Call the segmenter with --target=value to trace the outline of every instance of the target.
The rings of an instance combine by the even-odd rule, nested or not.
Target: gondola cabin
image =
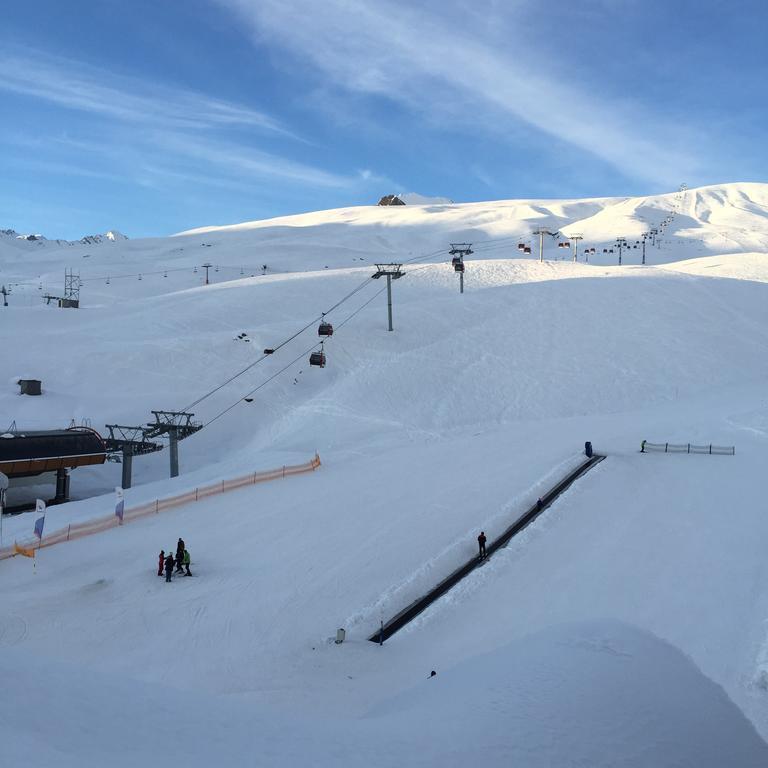
[[[333,328],[332,324],[325,322],[321,322],[318,328],[318,335],[324,337],[328,337],[333,335]]]
[[[526,254],[530,254],[531,252],[531,247],[529,246],[525,246],[524,249],[524,253]]]
[[[455,272],[459,273],[463,273],[465,270],[465,266],[463,262],[459,261],[459,262],[454,264],[454,268]]]
[[[525,248],[526,247],[524,243],[518,243],[517,248],[519,249],[517,250],[523,251]]]
[[[326,364],[326,357],[323,351],[319,351],[317,352],[313,352],[311,353],[309,362],[311,366],[315,366],[319,367],[324,368]]]
[[[452,266],[456,267],[456,266],[462,262],[462,260],[460,256],[454,256],[452,259]]]

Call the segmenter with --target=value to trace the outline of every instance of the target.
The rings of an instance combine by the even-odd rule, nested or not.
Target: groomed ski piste
[[[419,765],[762,766],[768,764],[768,528],[762,483],[768,436],[768,184],[728,184],[645,198],[352,208],[194,231],[172,237],[70,245],[0,236],[0,283],[12,286],[7,308],[0,307],[0,430],[14,422],[23,429],[148,422],[153,409],[179,410],[194,402],[342,300],[326,318],[335,325],[324,369],[308,366],[308,353],[319,341],[315,325],[191,408],[206,427],[180,444],[181,476],[169,481],[167,451],[134,459],[134,487],[125,493],[128,505],[181,492],[209,482],[322,457],[318,471],[223,494],[2,563],[0,754],[9,766],[134,766],[181,758],[186,765]],[[503,548],[380,646],[367,640],[380,627],[475,554],[480,529],[492,540],[583,460],[586,439],[605,457]],[[73,471],[73,502],[47,509],[46,530],[111,513],[120,464]],[[182,536],[191,554],[193,578],[158,579],[157,555]],[[642,441],[736,445],[736,456],[639,453]],[[596,247],[588,264],[546,240],[543,264],[532,231],[541,225]],[[47,307],[40,295],[61,293],[65,267],[83,278],[80,310]],[[393,282],[393,332],[388,332],[384,280],[370,280],[376,263],[403,262],[406,276]],[[672,217],[642,266],[639,249],[604,254],[620,236],[630,241]],[[446,250],[457,242],[472,243],[462,296]],[[30,538],[35,514],[3,518],[3,543]],[[19,396],[19,378],[42,379],[43,397]],[[50,487],[11,488],[16,502],[51,494]],[[518,241],[532,244],[530,257],[517,251]],[[207,261],[212,284],[202,284]]]

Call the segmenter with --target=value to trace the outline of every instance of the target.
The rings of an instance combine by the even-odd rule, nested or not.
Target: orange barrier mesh
[[[124,511],[123,522],[134,520],[201,500],[216,495],[259,483],[314,471],[322,464],[317,453],[312,460],[306,463],[253,473],[239,477],[221,481],[176,495],[143,503],[134,507],[126,507]],[[45,535],[39,541],[35,538],[26,539],[4,548],[0,549],[0,560],[16,556],[20,550],[31,551],[91,535],[121,525],[120,520],[113,514],[78,523],[74,523]]]

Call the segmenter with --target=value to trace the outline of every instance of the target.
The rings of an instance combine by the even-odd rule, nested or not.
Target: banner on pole
[[[124,491],[122,487],[115,487],[116,498],[115,515],[118,519],[120,523],[122,523],[124,514]]]
[[[36,513],[42,513],[42,516],[37,519],[34,526],[34,533],[40,541],[42,538],[45,520],[45,516],[46,506],[44,501],[40,499],[36,499]]]

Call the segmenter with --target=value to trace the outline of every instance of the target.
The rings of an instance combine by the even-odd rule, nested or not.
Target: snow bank
[[[721,768],[726,765],[761,768],[768,763],[768,747],[719,686],[710,681],[678,650],[648,633],[614,621],[592,622],[553,627],[467,660],[428,679],[428,669],[416,687],[374,707],[364,718],[340,721],[331,711],[314,721],[268,714],[223,698],[207,698],[195,692],[179,695],[173,688],[137,684],[62,665],[52,665],[11,651],[0,654],[0,667],[7,690],[15,692],[12,703],[7,696],[0,731],[4,757],[11,764],[86,768],[105,764],[129,768],[180,755],[187,766],[237,765],[246,762],[275,766],[322,766],[361,765],[388,767],[482,764],[491,768],[519,765],[535,768],[551,766]],[[44,684],[31,684],[32,666]]]

